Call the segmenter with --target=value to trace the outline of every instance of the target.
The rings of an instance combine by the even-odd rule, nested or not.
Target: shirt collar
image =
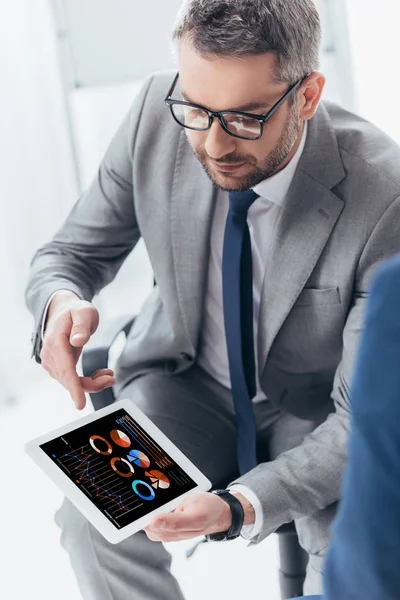
[[[288,192],[306,143],[308,123],[306,121],[305,124],[300,144],[294,156],[284,169],[272,176],[266,179],[253,188],[256,193],[262,198],[266,199],[277,205],[282,206]]]

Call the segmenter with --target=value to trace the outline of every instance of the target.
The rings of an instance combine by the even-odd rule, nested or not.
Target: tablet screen
[[[123,408],[43,444],[40,447],[83,493],[94,503],[116,528],[120,529],[197,486],[185,472],[143,429]]]

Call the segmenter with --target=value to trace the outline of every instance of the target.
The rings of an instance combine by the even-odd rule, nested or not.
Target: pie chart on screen
[[[126,434],[119,430],[115,429],[110,432],[110,436],[113,442],[117,444],[119,446],[123,448],[128,448],[131,444],[131,442],[129,438]]]
[[[152,470],[152,471],[145,472],[145,475],[149,477],[152,483],[150,484],[155,488],[166,489],[170,486],[170,482],[168,478],[161,472],[156,470]]]
[[[112,448],[108,441],[101,436],[97,435],[93,435],[89,438],[89,442],[91,446],[94,450],[100,454],[104,455],[111,454],[112,452]]]
[[[147,468],[150,464],[150,461],[148,457],[142,452],[138,450],[131,450],[127,456],[128,460],[132,462],[138,466],[143,468]]]

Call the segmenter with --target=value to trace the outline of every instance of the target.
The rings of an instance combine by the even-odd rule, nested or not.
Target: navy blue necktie
[[[236,414],[237,428],[237,456],[240,473],[244,474],[256,466],[256,431],[252,400],[256,393],[253,321],[253,281],[251,243],[247,220],[247,214],[250,207],[259,196],[251,190],[244,192],[229,192],[229,210],[227,218],[224,241],[222,267],[223,285],[223,303],[226,338],[233,400]]]

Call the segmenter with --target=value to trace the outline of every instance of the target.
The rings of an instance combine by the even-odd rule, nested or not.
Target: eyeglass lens
[[[222,118],[226,127],[232,134],[248,139],[255,139],[259,137],[261,133],[261,124],[257,119],[234,113],[222,113]],[[175,116],[179,123],[185,127],[197,130],[207,130],[209,127],[209,116],[207,112],[200,108],[194,106],[186,105],[174,104],[172,108]]]

